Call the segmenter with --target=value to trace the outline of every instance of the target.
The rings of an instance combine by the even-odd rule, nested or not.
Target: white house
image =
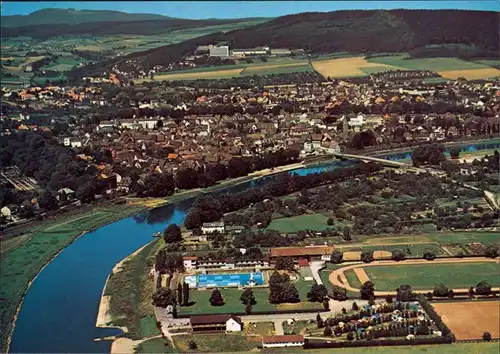
[[[198,257],[194,256],[184,256],[183,259],[183,263],[185,270],[191,270],[196,269],[197,265],[197,261]]]
[[[237,321],[234,317],[230,317],[226,322],[226,332],[239,332],[242,330],[242,326],[240,322]]]
[[[262,336],[262,348],[274,348],[295,347],[300,347],[304,345],[304,336],[300,335],[279,335],[275,336]]]
[[[222,221],[219,222],[203,223],[201,230],[203,234],[207,234],[212,233],[218,231],[216,232],[224,233],[225,231],[224,222]]]

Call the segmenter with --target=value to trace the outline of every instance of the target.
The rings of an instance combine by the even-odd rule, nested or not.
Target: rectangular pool
[[[186,276],[184,279],[185,282],[189,284],[190,288],[200,288],[223,287],[246,286],[250,285],[251,279],[253,279],[253,285],[262,285],[264,281],[262,273],[258,272],[253,273],[233,273],[211,274],[202,274],[194,276]]]

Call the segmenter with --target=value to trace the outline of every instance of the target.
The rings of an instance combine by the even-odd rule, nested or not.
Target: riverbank
[[[119,272],[123,269],[123,264],[130,260],[152,243],[157,240],[152,240],[151,242],[145,245],[137,250],[133,253],[123,259],[114,266],[104,285],[99,306],[97,318],[96,323],[96,327],[105,328],[119,328],[125,333],[129,331],[126,326],[119,327],[110,325],[113,319],[110,312],[110,307],[111,295],[105,295],[107,286],[111,276]]]
[[[108,328],[120,328],[124,332],[123,336],[133,340],[137,340],[161,334],[157,327],[151,297],[154,290],[154,283],[148,274],[154,265],[154,258],[159,248],[163,247],[163,239],[155,239],[126,257],[115,265],[106,282],[103,289],[95,327]]]
[[[38,229],[27,239],[2,257],[0,265],[0,296],[5,299],[0,306],[0,310],[2,321],[0,325],[0,352],[8,352],[15,324],[27,292],[42,270],[66,248],[80,237],[98,228],[145,210],[141,207],[121,207],[119,211],[112,211],[108,209],[97,209],[74,215],[70,218],[62,217],[58,223],[52,223]]]

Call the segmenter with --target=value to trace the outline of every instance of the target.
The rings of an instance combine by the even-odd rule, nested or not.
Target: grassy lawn
[[[355,270],[350,269],[344,272],[344,273],[349,284],[353,287],[358,289],[361,288],[362,284],[357,276],[354,271]]]
[[[226,288],[220,289],[224,300],[224,306],[212,306],[209,301],[211,293],[211,290],[194,290],[190,292],[190,301],[194,304],[186,307],[181,307],[178,309],[180,314],[214,314],[237,313],[245,313],[245,305],[240,301],[240,297],[243,291],[235,288]],[[257,302],[252,309],[255,311],[276,311],[276,306],[268,302],[268,288],[254,288],[253,293]]]
[[[305,350],[301,348],[289,348],[266,350],[269,353],[296,353],[300,352],[318,354],[329,354],[333,353],[358,354],[362,352],[364,354],[418,354],[427,353],[432,354],[436,353],[445,354],[494,354],[498,353],[498,342],[492,342],[488,343],[482,342],[477,343],[459,343],[453,344],[431,345],[407,346],[381,347],[346,348],[336,349],[317,349]]]
[[[185,335],[174,336],[173,339],[176,347],[182,352],[196,353],[203,352],[231,352],[248,351],[257,347],[260,341],[251,341],[243,335],[239,334],[233,334],[219,333],[217,334],[207,334]],[[193,341],[197,344],[197,349],[189,349],[189,341]]]
[[[480,242],[486,244],[493,244],[498,243],[498,232],[488,231],[461,231],[453,232],[447,231],[449,232],[438,233],[425,235],[432,241],[436,241],[441,244],[453,244],[455,243],[466,244],[474,242]]]
[[[310,229],[311,230],[324,230],[328,228],[327,222],[328,218],[321,214],[306,214],[287,218],[276,219],[272,221],[268,228],[284,233],[293,233],[302,230]]]
[[[179,314],[187,315],[196,314],[227,314],[225,313],[242,314],[245,312],[245,305],[239,300],[243,291],[236,288],[222,288],[220,290],[224,300],[224,306],[212,306],[209,301],[211,290],[192,290],[190,293],[191,306],[179,307]],[[296,309],[318,309],[322,308],[322,304],[307,301],[307,294],[314,283],[313,281],[305,281],[299,277],[298,281],[293,282],[299,293],[301,301],[300,303],[282,304],[275,305],[268,302],[269,292],[268,288],[254,288],[253,293],[257,302],[253,307],[253,312],[264,311],[288,311]]]
[[[116,212],[98,209],[71,217],[60,216],[50,224],[46,223],[41,226],[33,227],[34,235],[23,243],[19,242],[16,248],[11,244],[19,241],[10,241],[11,248],[9,253],[2,257],[0,265],[0,309],[0,352],[4,351],[6,340],[12,326],[12,321],[17,307],[29,283],[56,254],[76,239],[83,232],[122,218],[140,210],[142,208],[131,208],[123,206]]]
[[[127,336],[133,339],[138,339],[161,334],[157,327],[151,297],[154,288],[154,284],[148,276],[149,271],[154,261],[154,257],[163,240],[155,240],[146,246],[138,253],[123,262],[121,270],[111,275],[105,288],[104,295],[111,295],[109,306],[110,312],[112,319],[112,324],[120,326],[126,326],[128,330]]]
[[[26,235],[22,235],[5,240],[0,243],[1,247],[0,248],[0,259],[3,259],[8,253],[21,245],[29,239],[31,235],[29,234],[24,234]]]
[[[310,321],[296,321],[292,324],[288,324],[288,322],[284,320],[283,324],[283,328],[285,335],[290,334],[304,334],[305,329],[308,328],[316,328],[317,326],[315,322],[311,323],[308,322]]]
[[[159,338],[155,338],[143,342],[138,345],[135,349],[135,353],[179,353],[178,349],[172,347],[171,343],[166,339]]]
[[[378,266],[373,266],[364,268],[369,278],[375,285],[376,290],[382,291],[387,290],[393,290],[402,284],[410,284],[413,289],[432,289],[436,284],[441,282],[451,288],[466,288],[474,286],[482,280],[486,280],[493,286],[499,286],[500,282],[498,276],[500,269],[499,264],[482,262],[463,264],[438,264],[429,262],[430,264],[418,265]]]
[[[400,55],[383,57],[378,57],[367,59],[368,62],[396,66],[402,68],[414,70],[429,70],[438,72],[441,71],[462,70],[479,69],[489,68],[486,65],[467,61],[456,58],[433,58],[411,59],[405,54]]]
[[[249,335],[266,336],[274,335],[275,331],[273,322],[261,322],[257,323],[246,323],[244,324],[244,328],[245,334]]]

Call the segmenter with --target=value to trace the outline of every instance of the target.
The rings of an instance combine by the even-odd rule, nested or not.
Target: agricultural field
[[[402,284],[410,284],[414,290],[425,290],[432,289],[437,283],[443,283],[450,288],[459,289],[469,288],[484,280],[485,280],[497,288],[500,284],[498,277],[500,270],[499,264],[494,262],[448,263],[439,264],[430,262],[429,264],[407,264],[401,263],[397,265],[384,266],[380,265],[368,266],[364,267],[365,271],[369,278],[375,285],[376,291],[392,291]]]
[[[348,77],[365,76],[372,73],[393,70],[402,70],[402,68],[392,64],[380,63],[373,63],[369,61],[363,56],[357,56],[359,57],[344,58],[314,61],[313,61],[312,65],[315,70],[326,78],[327,77]]]
[[[474,302],[466,302],[436,303],[432,305],[436,311],[441,317],[443,321],[450,329],[454,334],[458,340],[473,340],[481,339],[484,332],[490,332],[493,339],[500,338],[500,302],[496,301],[478,301]]]
[[[314,230],[324,230],[328,228],[327,222],[328,218],[321,214],[316,213],[314,214],[305,214],[292,217],[276,219],[271,222],[267,228],[271,230],[275,230],[282,233],[293,233],[298,231],[307,229]]]
[[[401,70],[430,70],[439,73],[443,78],[455,79],[459,77],[464,77],[471,80],[478,79],[483,79],[493,77],[500,75],[500,70],[482,63],[466,61],[458,58],[435,58],[409,59],[409,55],[404,54],[400,55],[383,57],[377,57],[366,60],[373,65],[386,65],[395,67]]]
[[[186,80],[209,79],[221,79],[245,76],[279,74],[298,72],[311,72],[314,70],[306,59],[282,57],[269,58],[267,62],[262,62],[259,58],[254,58],[252,63],[248,63],[243,60],[234,65],[229,65],[206,67],[195,68],[178,71],[167,72],[156,74],[153,80],[157,81],[168,80]],[[150,79],[133,80],[137,82],[149,81]]]

